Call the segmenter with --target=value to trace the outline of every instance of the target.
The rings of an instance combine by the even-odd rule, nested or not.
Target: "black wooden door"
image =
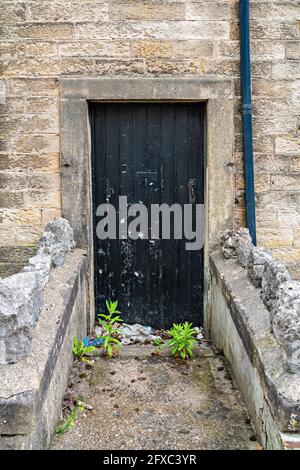
[[[169,204],[178,203],[182,206],[191,202],[191,183],[193,187],[193,203],[204,204],[204,108],[203,104],[181,103],[128,103],[102,104],[94,103],[92,109],[94,210],[101,204],[108,202],[118,208],[120,195],[127,196],[129,204],[143,202],[150,209],[151,204]],[[203,250],[189,251],[185,250],[185,240],[118,239],[99,240],[95,234],[96,310],[104,309],[105,299],[118,299],[123,318],[129,323],[139,323],[156,327],[168,328],[175,322],[191,321],[196,325],[202,325],[203,309]],[[96,226],[98,219],[94,212]]]

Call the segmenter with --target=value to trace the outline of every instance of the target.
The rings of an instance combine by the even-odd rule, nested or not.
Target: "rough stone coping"
[[[300,432],[300,375],[286,372],[283,366],[283,360],[281,350],[271,330],[269,312],[260,298],[260,290],[254,287],[248,278],[246,269],[236,263],[236,259],[228,260],[224,258],[217,251],[210,256],[210,266],[212,274],[222,286],[224,295],[231,314],[232,319],[239,334],[252,366],[257,369],[265,396],[278,427],[281,432]],[[291,430],[292,422],[294,425]]]
[[[70,318],[78,290],[79,277],[85,276],[87,266],[86,257],[83,251],[78,249],[67,255],[63,266],[52,270],[49,280],[44,292],[44,306],[34,331],[31,355],[14,364],[0,365],[0,435],[23,435],[31,433],[34,429],[36,420],[41,409],[47,392]],[[60,407],[61,403],[52,405]],[[70,352],[72,345],[70,343]]]

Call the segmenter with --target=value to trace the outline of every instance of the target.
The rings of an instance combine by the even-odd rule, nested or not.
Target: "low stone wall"
[[[87,332],[87,315],[88,303],[86,273],[87,269],[87,261],[84,252],[80,250],[76,250],[71,253],[67,254],[63,266],[52,270],[44,291],[44,304],[33,332],[31,353],[14,363],[0,365],[0,449],[44,449],[48,447],[56,425],[60,417],[62,400],[73,361],[72,348],[74,337],[84,338]]]
[[[14,363],[30,354],[32,343],[33,331],[42,309],[44,300],[43,295],[43,291],[48,280],[52,266],[57,267],[63,265],[66,254],[74,248],[75,244],[73,236],[73,231],[68,222],[62,218],[57,218],[47,224],[46,228],[39,242],[36,256],[31,257],[21,271],[3,279],[0,279],[0,364],[7,364]]]
[[[247,229],[242,228],[234,232],[229,230],[225,232],[221,238],[220,248],[223,255],[226,259],[234,258],[242,266],[247,270],[248,277],[254,287],[260,289],[260,298],[269,311],[272,331],[281,347],[284,360],[284,366],[286,370],[292,373],[300,373],[300,282],[293,280],[290,274],[284,265],[274,260],[270,251],[263,248],[255,247],[252,243],[251,238]]]
[[[286,291],[286,282],[296,282],[290,280],[284,267],[273,260],[268,253],[248,243],[249,237],[239,234],[233,242],[232,234],[226,233],[226,243],[222,240],[222,255],[218,251],[210,256],[211,284],[210,313],[207,322],[210,336],[216,346],[223,351],[231,366],[233,374],[237,382],[264,448],[269,449],[279,449],[300,448],[300,376],[298,367],[299,361],[288,349],[288,334],[284,334],[284,340],[280,341],[279,331],[286,333],[290,330],[290,344],[294,345],[294,336],[297,332],[297,328],[293,328],[288,316],[281,316],[282,324],[274,335],[275,318],[278,313],[286,311],[288,303],[282,293]]]

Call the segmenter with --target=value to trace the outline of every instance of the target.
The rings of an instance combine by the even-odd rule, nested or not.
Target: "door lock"
[[[188,185],[189,195],[189,203],[191,204],[195,204],[196,200],[196,178],[191,178],[189,181]]]

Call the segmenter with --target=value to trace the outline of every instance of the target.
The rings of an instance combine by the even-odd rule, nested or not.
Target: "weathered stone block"
[[[248,261],[248,265],[247,269],[248,275],[251,281],[254,286],[260,288],[262,284],[262,279],[265,263],[272,260],[271,252],[266,250],[262,248],[255,247],[253,246],[250,250]]]
[[[9,97],[11,95],[16,96],[21,95],[21,96],[30,98],[35,97],[43,97],[47,96],[58,97],[59,93],[58,79],[50,78],[41,78],[38,80],[30,78],[18,78],[14,79],[7,80],[7,93]]]
[[[32,272],[36,274],[38,282],[39,283],[41,284],[43,288],[44,288],[49,278],[51,268],[52,260],[50,255],[46,256],[48,255],[39,256],[38,255],[34,257],[31,257],[28,261],[27,265],[23,268],[23,272]]]
[[[255,124],[253,127],[255,132],[269,134],[289,133],[294,131],[297,115],[297,110],[291,108],[291,95],[288,100],[278,99],[276,100],[263,97],[255,97],[253,104],[253,110],[255,117]]]
[[[294,229],[298,228],[300,224],[300,214],[297,210],[289,209],[291,210],[284,209],[286,210],[281,210],[279,207],[278,214],[278,218],[279,226],[283,227],[288,226]]]
[[[294,239],[293,246],[297,248],[300,248],[300,230],[299,228],[295,228],[293,231]]]
[[[35,2],[29,4],[27,8],[28,10],[28,21],[32,22],[47,23],[52,23],[56,24],[59,22],[73,23],[74,22],[89,22],[87,21],[95,22],[107,19],[107,2],[97,1],[82,2],[70,1],[66,2],[56,1],[49,2],[46,9],[44,2],[35,0]]]
[[[113,58],[117,57],[130,58],[131,52],[130,42],[125,40],[121,41],[117,40],[113,41],[109,40],[98,40],[94,41],[72,41],[64,42],[58,45],[58,51],[61,56],[69,57],[73,56],[88,57],[104,57]],[[132,46],[136,43],[132,43]]]
[[[59,40],[72,38],[74,33],[74,25],[66,23],[65,24],[49,23],[41,24],[31,24],[21,25],[17,28],[15,30],[16,37],[20,38],[42,39]]]
[[[38,57],[39,58],[23,58],[10,61],[9,67],[5,67],[5,69],[3,73],[5,77],[12,78],[22,75],[22,71],[26,69],[26,76],[31,77],[55,76],[59,75],[59,61],[55,60],[48,59],[48,60]]]
[[[59,113],[59,102],[57,98],[55,97],[45,97],[41,98],[37,97],[28,97],[25,103],[26,107],[26,111],[29,113],[46,113],[50,114],[54,116],[58,119]]]
[[[101,59],[95,59],[95,72],[99,75],[103,76],[112,75],[122,75],[127,76],[144,75],[145,72],[144,61],[143,59],[120,60],[114,59],[115,60]]]
[[[21,435],[29,432],[34,423],[34,394],[31,390],[18,394],[12,397],[6,399],[0,398],[0,434],[7,435],[11,435],[16,434]]]
[[[269,16],[274,20],[279,20],[283,18],[287,21],[290,20],[290,21],[297,20],[300,14],[300,8],[298,3],[291,0],[286,0],[278,2],[270,1],[258,2],[254,2],[251,9],[252,16],[258,18],[266,18]]]
[[[41,171],[38,172],[22,172],[18,173],[10,172],[0,174],[0,184],[4,190],[12,190],[17,187],[19,190],[26,189],[37,189],[49,191],[51,192],[58,191],[60,187],[60,175],[57,173],[50,173],[45,176]]]
[[[25,101],[23,97],[9,97],[5,95],[6,96],[2,98],[5,100],[5,103],[1,103],[1,86],[0,87],[0,115],[10,114],[14,114],[18,115],[20,113],[24,113],[25,111]],[[1,85],[1,81],[0,84]]]
[[[233,241],[235,248],[238,263],[245,267],[248,265],[250,253],[251,249],[253,248],[252,241],[250,234],[248,229],[244,228],[240,228],[234,233],[233,237]]]
[[[224,58],[231,59],[239,60],[240,56],[240,41],[236,40],[237,41],[234,41],[223,40],[218,42],[217,50],[218,54],[218,57]]]
[[[284,265],[281,264],[273,260],[267,260],[264,267],[262,278],[262,284],[261,297],[265,304],[271,312],[276,304],[276,297],[279,286],[287,281],[291,281],[291,277]]]
[[[69,252],[75,247],[75,243],[74,239],[73,230],[65,219],[61,218],[57,218],[47,224],[45,231],[42,237],[39,242],[38,255],[43,256],[48,254],[51,258],[54,266],[62,266],[66,255]]]
[[[12,24],[12,25],[17,23],[24,22],[26,19],[26,5],[23,3],[16,3],[12,4],[5,2],[2,3],[4,4],[0,4],[0,22],[3,24]]]
[[[282,40],[280,41],[255,40],[251,42],[251,57],[253,61],[260,60],[270,61],[283,60],[285,56],[285,52],[284,43]]]
[[[51,62],[51,67],[58,71],[53,74],[58,75],[91,75],[95,74],[95,63],[94,59],[89,57],[83,58],[72,57],[70,58],[66,58],[62,60],[60,59],[55,62]]]
[[[110,20],[122,21],[127,20],[147,20],[145,21],[154,20],[169,20],[170,18],[173,20],[179,20],[184,18],[184,5],[180,2],[161,2],[157,1],[145,2],[141,2],[137,0],[127,0],[126,2],[114,1],[112,0],[109,4],[109,16]]]
[[[50,115],[49,112],[47,114],[33,113],[25,115],[16,120],[18,128],[21,128],[24,134],[42,134],[47,133],[45,134],[58,133],[59,131],[58,124],[58,120],[55,115]]]
[[[24,202],[24,197],[22,193],[14,191],[0,191],[0,207],[6,208],[15,207],[22,207],[22,206]]]
[[[278,227],[278,223],[277,212],[273,213],[268,211],[269,210],[262,210],[260,209],[256,211],[256,218],[257,226],[264,227],[268,227],[272,229],[277,229]]]
[[[43,298],[42,287],[34,271],[26,273],[19,273],[1,280],[0,281],[0,336],[5,339],[1,347],[0,364],[14,363],[30,354],[31,350],[31,344],[33,332],[33,328],[42,309],[43,305]]]
[[[59,152],[59,136],[52,134],[47,135],[22,135],[17,139],[16,146],[16,151],[19,153],[40,153],[45,154],[45,153],[49,154]]]
[[[251,39],[269,40],[278,39],[284,40],[293,39],[297,39],[297,26],[296,21],[292,20],[288,21],[282,18],[269,21],[265,18],[256,18],[251,21]]]
[[[17,273],[23,268],[24,264],[18,263],[16,263],[11,261],[9,262],[0,262],[0,277],[3,278],[10,276]]]
[[[289,302],[282,302],[280,306],[274,308],[272,323],[274,333],[284,352],[284,356],[285,366],[288,372],[295,373],[300,373],[300,299],[298,298],[294,299]],[[298,295],[300,295],[300,282],[298,285]]]
[[[229,230],[226,231],[226,232],[221,235],[220,242],[220,250],[223,256],[228,259],[235,258],[236,256],[236,252],[234,243],[233,238],[233,231]]]
[[[6,91],[5,84],[3,80],[0,80],[0,105],[3,105],[5,103],[6,97]]]
[[[285,173],[283,174],[289,173],[290,165],[290,159],[285,156],[276,155],[260,154],[255,154],[255,169],[257,173],[268,173],[272,172],[277,173]]]
[[[293,173],[300,173],[300,158],[298,157],[292,157],[290,160],[290,171]]]
[[[288,42],[286,45],[286,58],[292,60],[300,60],[300,41],[294,41],[292,42]]]
[[[5,363],[6,359],[6,352],[5,343],[5,339],[4,337],[0,337],[0,364],[1,364]]]
[[[300,250],[299,248],[291,247],[286,248],[282,247],[283,248],[274,248],[272,249],[272,253],[275,259],[281,262],[289,264],[291,263],[295,263],[299,262],[300,256]]]
[[[84,39],[109,39],[113,37],[117,39],[154,39],[163,40],[208,39],[217,37],[220,39],[229,37],[230,27],[229,23],[222,21],[195,21],[189,22],[187,32],[187,23],[184,21],[176,21],[175,27],[171,27],[168,21],[148,21],[142,22],[133,20],[129,22],[122,21],[118,22],[104,22],[96,24],[90,24],[88,28],[84,25],[79,24],[75,25],[75,34],[77,38]]]
[[[293,262],[288,262],[287,260],[287,268],[291,275],[294,280],[300,281],[300,263],[299,261]]]
[[[59,155],[57,154],[40,155],[36,154],[35,155],[27,154],[20,154],[16,155],[3,155],[0,159],[0,170],[11,170],[15,171],[26,170],[41,170],[46,171],[53,170],[54,172],[58,172],[60,168],[59,165]],[[23,196],[20,192],[19,194],[23,200]],[[10,208],[10,204],[4,207]]]
[[[278,286],[275,297],[276,303],[276,308],[280,307],[284,305],[287,305],[300,298],[300,283],[297,281],[292,280],[288,280]]]
[[[297,82],[293,81],[281,80],[282,81],[276,80],[267,80],[263,78],[255,78],[252,80],[253,96],[257,95],[266,96],[272,97],[278,99],[284,99],[288,98],[295,93],[297,86]]]
[[[285,210],[289,211],[292,210],[297,210],[297,194],[289,193],[291,192],[281,191],[270,191],[265,193],[261,193],[256,196],[256,200],[257,206],[259,210],[265,210],[268,208],[273,211],[277,211],[280,206],[280,210]]]
[[[258,173],[255,176],[255,192],[257,193],[264,192],[270,190],[270,175],[266,174]]]
[[[186,40],[174,41],[172,45],[173,52],[173,56],[186,59],[187,58],[193,58],[212,57],[214,53],[214,40],[207,40],[203,39],[201,40],[193,39],[191,40]]]
[[[25,264],[25,263],[28,259],[36,254],[37,249],[34,245],[32,246],[22,247],[14,246],[10,246],[0,247],[0,256],[1,262],[8,263],[12,261],[16,263],[21,263]]]
[[[300,153],[300,141],[299,137],[295,137],[292,135],[286,135],[284,136],[277,136],[275,139],[275,152],[282,155],[299,155]]]
[[[2,152],[6,152],[9,146],[8,143],[9,139],[5,138],[4,134],[2,137],[1,135],[0,144],[0,151]]]
[[[172,60],[152,59],[154,60],[146,59],[146,69],[149,74],[160,75],[176,75],[174,74],[197,75],[199,72],[199,64],[197,61],[187,60]]]
[[[43,306],[43,300],[42,287],[34,271],[30,272],[21,272],[6,278],[0,281],[1,293],[2,304],[1,311],[3,314],[10,315],[17,315],[18,326],[21,327],[30,326],[34,326],[36,321]]]
[[[38,55],[45,57],[53,57],[57,55],[57,47],[55,43],[38,41],[38,42],[32,40],[32,42],[24,43],[20,43],[16,42],[12,43],[1,43],[0,48],[0,55],[2,60],[9,62],[18,58],[25,57],[23,58],[35,57]]]
[[[5,227],[0,226],[0,246],[5,246],[16,243],[16,231],[14,228],[10,228],[9,230]]]
[[[300,77],[300,62],[299,60],[297,61],[282,62],[274,63],[272,69],[272,75],[273,79],[279,80],[283,80],[288,77],[291,80],[299,79]]]
[[[31,190],[24,192],[24,207],[35,207],[43,209],[46,208],[60,209],[61,205],[61,195],[60,191],[51,191],[47,190],[47,192],[40,190]]]
[[[247,266],[251,249],[253,247],[249,230],[244,228],[241,228],[236,231],[227,230],[221,237],[220,242],[220,246],[221,252],[225,258],[231,258],[236,257],[238,262],[243,266]]]
[[[137,40],[131,42],[131,52],[133,57],[154,57],[158,58],[165,57],[170,57],[172,52],[172,45],[170,41],[165,41],[143,40]]]
[[[255,135],[254,133],[253,140],[253,148],[254,152],[267,153],[273,153],[274,151],[274,137],[272,136],[267,135],[263,134]]]
[[[25,326],[20,328],[9,336],[5,336],[5,350],[6,348],[5,364],[14,363],[22,359],[30,354],[32,349],[32,340],[33,332],[31,327]]]
[[[47,223],[55,218],[57,218],[61,217],[61,210],[59,209],[43,209],[42,212],[42,225],[46,227]]]
[[[17,228],[16,231],[16,243],[20,245],[24,245],[29,244],[36,243],[40,237],[42,233],[42,227],[40,226],[22,226],[24,227]]]
[[[25,225],[37,225],[41,224],[41,211],[37,209],[0,209],[0,223],[4,225],[14,226]]]
[[[297,175],[272,175],[271,178],[271,184],[273,189],[284,191],[288,187],[290,192],[291,191],[299,191],[300,185],[300,175],[295,174]]]
[[[202,64],[200,68],[201,74],[214,75],[221,75],[237,77],[240,73],[240,66],[238,60],[216,60],[218,59],[212,60],[205,59],[201,61],[201,65]]]
[[[252,71],[252,76],[255,78],[267,78],[271,79],[272,75],[272,62],[270,61],[261,61],[259,62],[254,62],[251,67]]]

